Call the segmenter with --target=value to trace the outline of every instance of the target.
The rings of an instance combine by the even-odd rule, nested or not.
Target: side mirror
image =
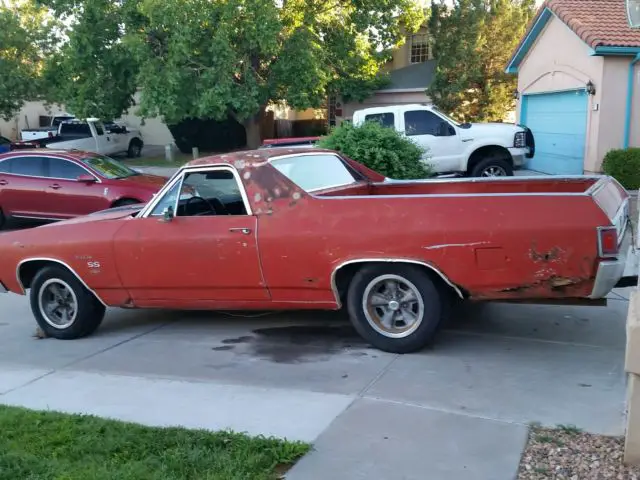
[[[174,211],[172,206],[168,206],[163,212],[163,215],[161,221],[165,223],[167,223],[171,222],[174,217]]]
[[[89,174],[85,174],[78,176],[76,180],[79,182],[88,183],[93,183],[97,182],[97,179],[93,176]]]

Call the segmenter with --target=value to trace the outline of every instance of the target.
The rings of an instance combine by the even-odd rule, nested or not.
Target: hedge
[[[609,151],[604,158],[602,167],[604,173],[613,177],[621,183],[627,190],[636,190],[640,189],[640,148],[630,148],[626,149],[618,149]]]

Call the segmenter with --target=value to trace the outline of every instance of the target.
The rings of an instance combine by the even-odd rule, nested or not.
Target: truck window
[[[385,127],[389,127],[394,128],[395,124],[394,114],[390,112],[386,112],[384,113],[374,114],[370,114],[365,116],[365,121],[376,121],[380,123]]]
[[[278,158],[271,160],[271,164],[281,173],[294,183],[307,192],[349,185],[355,183],[357,180],[346,165],[338,156],[330,154],[321,154],[319,155],[302,155],[294,157]]]
[[[91,133],[89,125],[86,123],[63,123],[60,128],[61,135],[68,138],[82,138],[91,137]]]
[[[432,112],[424,110],[416,110],[412,111],[407,111],[404,113],[405,127],[405,133],[407,136],[428,135],[439,136],[441,125],[444,121]]]
[[[104,129],[102,125],[97,123],[95,124],[94,124],[96,129],[97,135],[100,136],[104,135]]]

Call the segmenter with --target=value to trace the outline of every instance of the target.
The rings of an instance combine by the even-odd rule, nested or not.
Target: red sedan
[[[8,217],[44,220],[63,220],[118,206],[148,202],[166,182],[166,177],[142,174],[111,158],[98,154],[80,151],[18,150],[10,153],[0,154],[0,227]]]

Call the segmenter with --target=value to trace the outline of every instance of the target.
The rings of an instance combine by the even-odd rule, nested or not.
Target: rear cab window
[[[348,166],[338,156],[328,153],[321,154],[311,154],[290,156],[278,158],[273,158],[270,162],[272,166],[294,183],[307,192],[311,192],[351,185],[359,181],[363,180],[362,176]]]

